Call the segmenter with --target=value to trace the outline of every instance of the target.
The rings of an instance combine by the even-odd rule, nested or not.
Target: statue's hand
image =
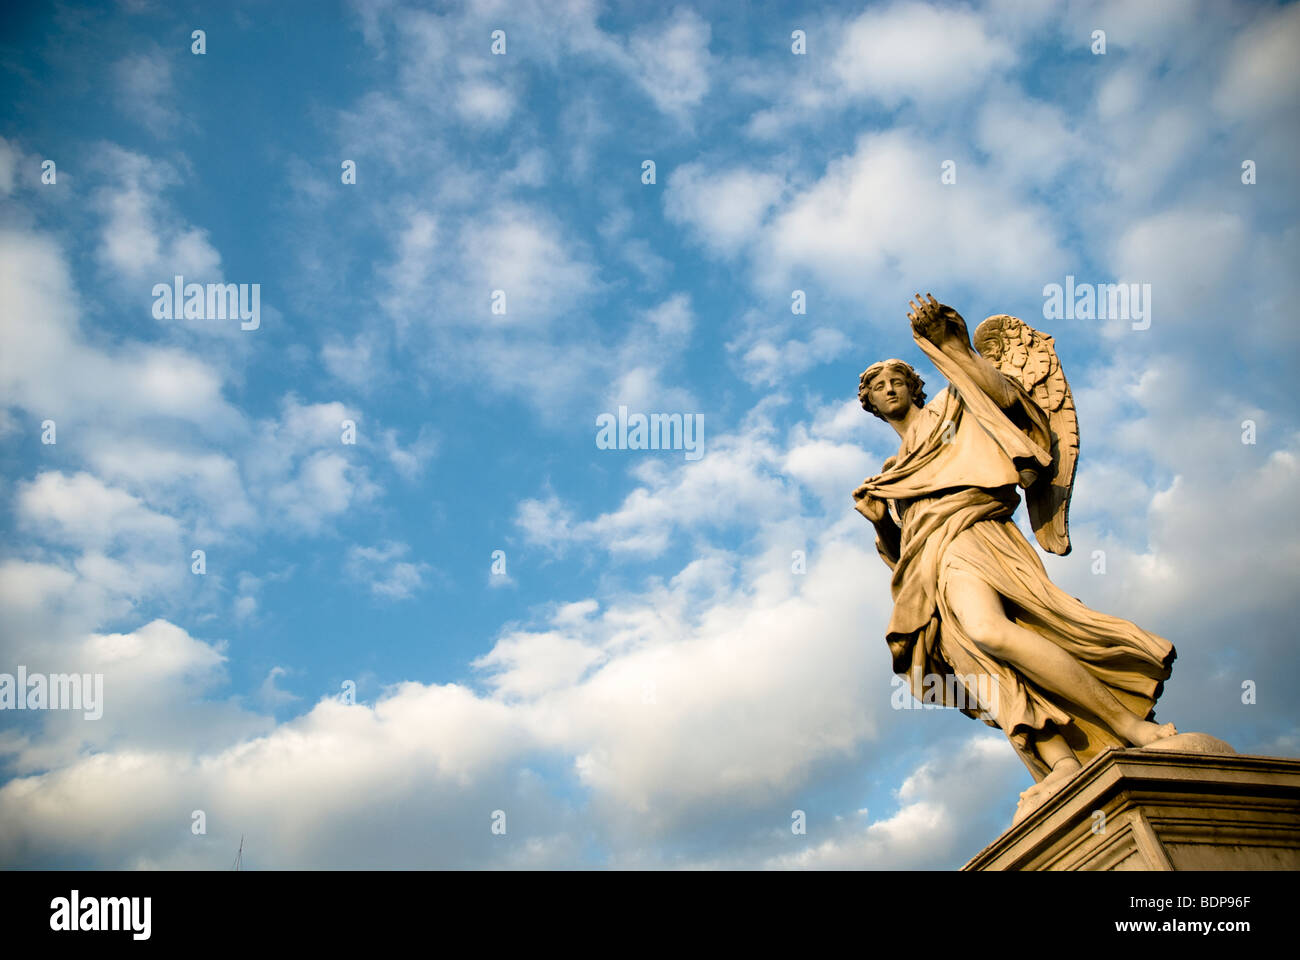
[[[886,505],[884,500],[874,497],[866,491],[865,483],[854,491],[855,509],[874,524],[882,522],[886,513]]]
[[[914,301],[908,301],[912,309],[908,315],[915,333],[942,349],[946,346],[965,346],[969,348],[969,334],[964,320],[956,310],[935,300],[932,295],[927,293],[924,298],[918,293]]]

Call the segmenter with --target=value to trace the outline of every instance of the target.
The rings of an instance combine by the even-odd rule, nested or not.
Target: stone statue
[[[991,316],[977,327],[973,348],[963,319],[954,309],[918,294],[909,314],[915,340],[950,384],[927,404],[921,379],[909,364],[892,358],[872,365],[861,375],[859,397],[864,409],[891,424],[902,440],[897,454],[853,492],[856,509],[875,525],[878,553],[891,570],[894,607],[886,633],[895,674],[903,675],[916,699],[933,702],[939,689],[943,702],[1004,731],[1037,782],[1021,796],[1017,822],[1057,791],[1094,756],[1111,747],[1145,747],[1178,733],[1173,725],[1154,723],[1154,707],[1177,653],[1170,643],[1128,621],[1094,611],[1052,584],[1040,559],[1012,518],[1024,489],[1030,523],[1042,548],[1059,556],[1069,553],[1068,511],[1078,452],[1078,430],[1073,399],[1050,338],[1010,315]]]

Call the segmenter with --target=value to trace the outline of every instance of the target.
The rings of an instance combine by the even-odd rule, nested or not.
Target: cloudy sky
[[[857,407],[857,374],[875,359],[900,356],[942,385],[909,338],[907,297],[928,289],[969,319],[1010,312],[1053,335],[1076,396],[1082,437],[1069,558],[1047,557],[1049,574],[1076,597],[1170,639],[1180,653],[1157,717],[1229,740],[1240,752],[1300,756],[1298,612],[1300,436],[1296,423],[1300,5],[1212,2],[604,5],[583,0],[452,4],[138,3],[8,5],[0,29],[0,672],[103,674],[103,717],[56,710],[0,713],[0,865],[229,868],[242,835],[245,867],[957,868],[1006,828],[1029,776],[1001,734],[954,711],[891,710],[888,574],[849,492],[897,449],[895,433]],[[1044,287],[1067,279],[1150,285],[1150,327],[1121,318],[1044,320]],[[704,452],[600,449],[595,418],[619,410],[702,415]],[[260,284],[260,321],[158,317],[154,285],[186,282]]]

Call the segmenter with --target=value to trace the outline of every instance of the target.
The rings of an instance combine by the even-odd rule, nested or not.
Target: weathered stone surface
[[[1058,792],[974,857],[963,869],[969,871],[1026,870],[1300,870],[1300,759],[1238,755],[1226,744],[1204,734],[1184,734],[1145,748],[1115,749],[1099,755]],[[1197,751],[1177,749],[1169,744],[1180,737],[1198,745]]]
[[[1150,750],[1235,755],[1236,751],[1227,743],[1206,733],[1196,732],[1188,732],[1153,742],[1141,749]]]

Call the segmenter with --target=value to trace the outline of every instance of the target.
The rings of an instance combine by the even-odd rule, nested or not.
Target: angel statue
[[[1069,553],[1068,511],[1078,452],[1078,427],[1072,395],[1049,337],[1012,316],[992,315],[978,326],[972,348],[965,321],[954,309],[918,294],[909,314],[915,341],[950,384],[927,404],[921,379],[910,365],[894,358],[873,364],[860,377],[859,398],[864,409],[889,423],[902,439],[897,455],[854,491],[855,508],[875,525],[877,551],[891,569],[894,606],[886,634],[894,672],[904,676],[918,701],[941,689],[943,702],[1004,731],[1037,782],[1021,796],[1017,822],[1055,793],[1094,756],[1111,747],[1145,746],[1178,733],[1172,723],[1154,723],[1154,707],[1177,654],[1172,644],[1128,621],[1092,610],[1051,583],[1042,562],[1012,518],[1024,489],[1031,526],[1042,548],[1060,556]]]

